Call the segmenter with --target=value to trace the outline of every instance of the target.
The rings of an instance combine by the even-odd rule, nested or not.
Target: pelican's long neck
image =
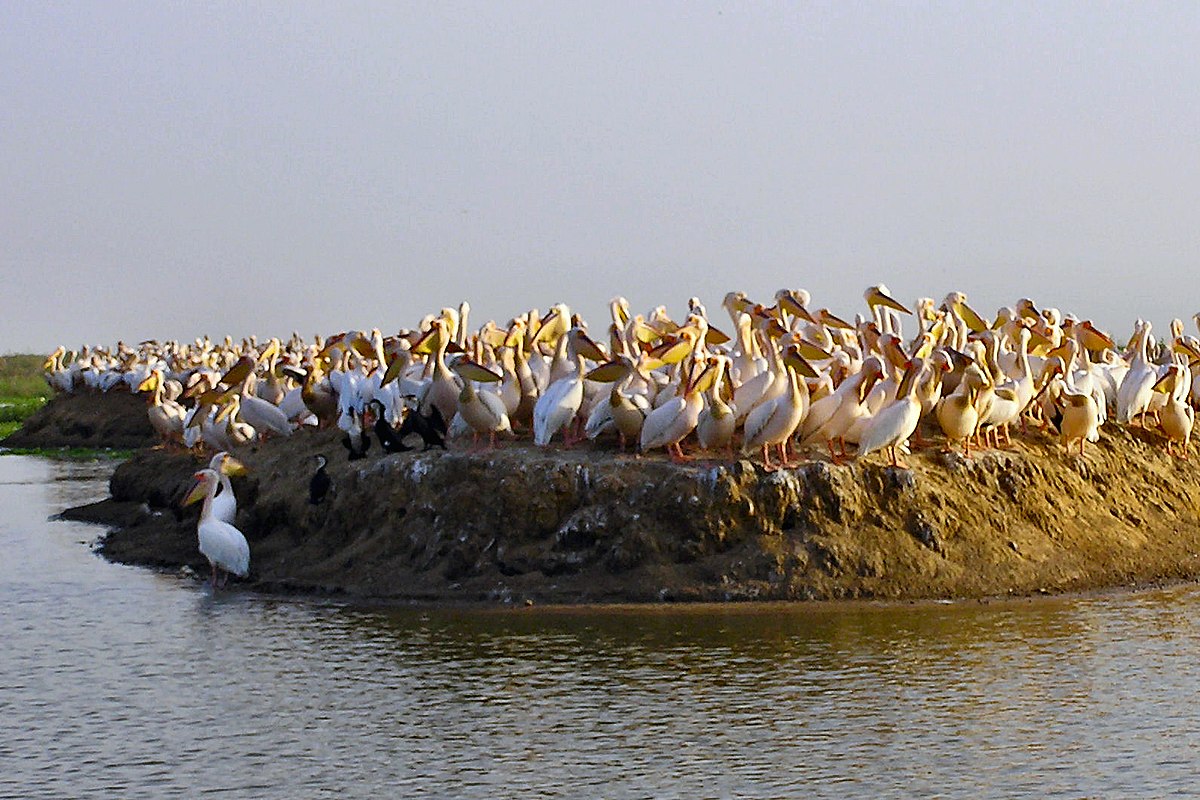
[[[1134,363],[1141,362],[1141,366],[1144,367],[1150,363],[1150,357],[1148,357],[1148,344],[1146,339],[1150,338],[1145,326],[1141,326],[1135,334],[1138,339],[1138,351],[1134,354],[1133,359]]]
[[[217,473],[220,479],[221,491],[229,493],[232,496],[233,491],[230,479],[225,473],[218,469]],[[216,493],[214,490],[213,494],[214,498]]]
[[[569,343],[569,352],[574,362],[575,368],[575,373],[581,380],[585,372],[585,362],[584,357],[572,343]]]
[[[1082,334],[1078,334],[1076,338],[1078,346],[1078,361],[1081,369],[1090,373],[1092,369],[1092,362],[1087,348],[1082,341]]]
[[[711,388],[711,396],[712,402],[716,405],[725,405],[721,397],[721,393],[725,377],[726,363],[723,357],[718,362],[717,370],[713,384]]]
[[[1067,393],[1074,394],[1078,393],[1075,385],[1074,376],[1074,372],[1069,365],[1063,370],[1062,379],[1064,385],[1064,389]]]
[[[443,335],[435,353],[434,370],[437,375],[442,376],[449,373],[449,369],[445,362],[444,358],[449,342],[448,335]]]
[[[216,490],[218,485],[217,481],[209,481],[208,488],[201,511],[201,520],[212,519],[212,507],[213,501],[216,495]],[[217,474],[222,475],[219,471]]]
[[[568,338],[570,335],[562,337],[567,340],[565,345],[561,345],[556,355],[556,361],[561,355],[564,360],[568,359],[573,363],[575,376],[582,379],[585,373],[584,357],[576,346],[573,338]]]
[[[1018,338],[1018,362],[1020,366],[1021,379],[1032,379],[1032,373],[1029,362],[1028,345],[1029,339],[1029,335],[1020,335]]]
[[[629,390],[637,373],[636,367],[631,366],[627,373],[615,384],[613,389],[614,393],[622,394]]]
[[[789,382],[789,388],[793,401],[799,403],[802,398],[802,384],[805,390],[807,390],[807,386],[795,368],[785,363],[785,368]]]

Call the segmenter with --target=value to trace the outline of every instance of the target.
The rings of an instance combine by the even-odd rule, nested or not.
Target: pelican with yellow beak
[[[864,297],[870,309],[881,332],[887,334],[900,335],[899,319],[887,311],[891,311],[911,315],[912,311],[890,296],[889,290],[882,283],[868,288],[864,293]]]
[[[229,477],[234,476],[246,475],[248,471],[244,465],[224,450],[214,455],[209,464],[209,468],[217,473],[220,484],[214,497],[213,504],[213,514],[217,519],[233,525],[237,511],[237,502]]]
[[[511,425],[503,399],[496,393],[489,391],[480,391],[476,389],[475,382],[495,383],[503,381],[502,376],[473,361],[464,360],[457,363],[453,368],[463,380],[463,386],[459,394],[457,405],[458,415],[466,422],[477,438],[481,432],[489,436],[489,447],[494,448],[497,433],[512,433]]]
[[[787,446],[792,436],[800,425],[809,406],[809,394],[806,382],[801,377],[816,377],[817,373],[802,357],[797,346],[791,345],[782,354],[780,361],[784,368],[784,392],[771,400],[760,404],[745,418],[743,453],[749,453],[760,447],[767,471],[775,469],[770,460],[769,448],[772,444],[778,447],[781,469],[792,465]]]
[[[700,371],[699,362],[693,362],[691,369],[697,375],[695,379],[686,382],[679,393],[649,413],[644,420],[639,439],[639,447],[642,452],[662,447],[666,447],[672,459],[678,461],[686,460],[679,443],[696,428],[704,405],[702,393],[707,390],[715,379],[717,367],[711,364]]]
[[[183,442],[184,433],[184,421],[188,411],[177,402],[164,397],[164,378],[162,370],[157,368],[136,388],[137,392],[151,392],[151,402],[147,412],[148,418],[152,426],[165,443]]]
[[[575,417],[583,403],[584,387],[584,358],[590,358],[596,361],[606,361],[604,353],[579,327],[573,327],[567,332],[569,357],[575,362],[576,369],[573,373],[550,384],[534,405],[533,414],[534,442],[539,446],[546,446],[556,433],[567,428]]]
[[[1173,445],[1177,444],[1181,446],[1183,460],[1187,459],[1191,436],[1195,421],[1195,412],[1188,403],[1191,383],[1191,377],[1186,367],[1178,363],[1173,363],[1167,367],[1165,374],[1154,385],[1154,391],[1167,394],[1167,401],[1159,413],[1160,424],[1167,438],[1166,448],[1168,455],[1177,455],[1173,451]]]
[[[221,483],[218,473],[210,468],[195,472],[196,485],[184,500],[184,505],[189,505],[202,499],[204,504],[197,527],[199,550],[208,560],[212,569],[212,584],[214,588],[224,584],[224,580],[219,581],[222,572],[229,573],[245,578],[249,573],[250,552],[247,540],[239,529],[215,516],[213,506],[217,491]]]
[[[917,394],[917,380],[924,366],[922,359],[914,358],[909,363],[898,387],[896,400],[883,408],[867,423],[859,445],[859,458],[878,450],[888,449],[891,466],[898,467],[897,448],[904,445],[917,428],[921,413],[921,404]]]

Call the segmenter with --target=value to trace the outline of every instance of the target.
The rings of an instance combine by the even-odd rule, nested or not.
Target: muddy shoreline
[[[971,598],[1069,593],[1195,579],[1200,573],[1200,467],[1165,456],[1154,433],[1111,426],[1085,458],[1065,455],[1050,438],[1033,432],[1011,450],[986,452],[969,461],[931,448],[909,457],[909,469],[893,469],[872,461],[839,466],[821,460],[771,474],[746,461],[674,464],[661,457],[636,458],[588,448],[541,450],[519,443],[486,454],[459,451],[378,455],[348,463],[335,431],[307,431],[239,452],[252,473],[235,481],[239,526],[251,544],[252,560],[248,587],[262,591],[344,596],[367,602],[619,603]],[[207,573],[206,563],[195,547],[196,508],[177,508],[199,462],[189,454],[144,448],[114,470],[107,501],[67,511],[65,516],[112,526],[99,548],[112,561]],[[306,502],[315,454],[327,454],[338,492],[318,507]]]

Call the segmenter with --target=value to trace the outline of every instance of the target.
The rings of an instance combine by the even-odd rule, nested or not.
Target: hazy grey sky
[[[716,3],[49,3],[8,1],[0,9],[0,352],[157,337],[333,332],[347,328],[412,326],[422,314],[468,298],[479,321],[565,300],[602,328],[607,299],[624,293],[638,310],[663,302],[675,314],[694,293],[713,312],[728,289],[766,298],[781,286],[810,289],[815,303],[847,316],[862,308],[862,289],[882,280],[903,300],[961,289],[982,312],[1024,296],[1090,317],[1124,337],[1138,314],[1159,323],[1200,310],[1200,3],[762,4]]]

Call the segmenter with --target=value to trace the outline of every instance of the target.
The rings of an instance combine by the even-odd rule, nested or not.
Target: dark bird
[[[403,443],[402,438],[386,419],[384,406],[382,402],[374,398],[370,403],[371,410],[375,418],[373,429],[382,449],[386,453],[405,452],[413,449]]]
[[[351,408],[349,422],[342,440],[342,444],[348,450],[348,460],[352,461],[364,458],[370,446],[370,436],[362,426],[362,422],[357,410]]]
[[[310,481],[309,488],[309,503],[313,505],[319,505],[332,488],[332,480],[326,472],[327,458],[323,455],[316,455],[317,469]]]
[[[447,431],[445,420],[436,406],[430,403],[427,413],[423,414],[419,408],[409,410],[396,433],[398,438],[402,440],[410,435],[419,435],[424,442],[424,450],[428,450],[432,447],[440,447],[446,450],[445,439]]]

